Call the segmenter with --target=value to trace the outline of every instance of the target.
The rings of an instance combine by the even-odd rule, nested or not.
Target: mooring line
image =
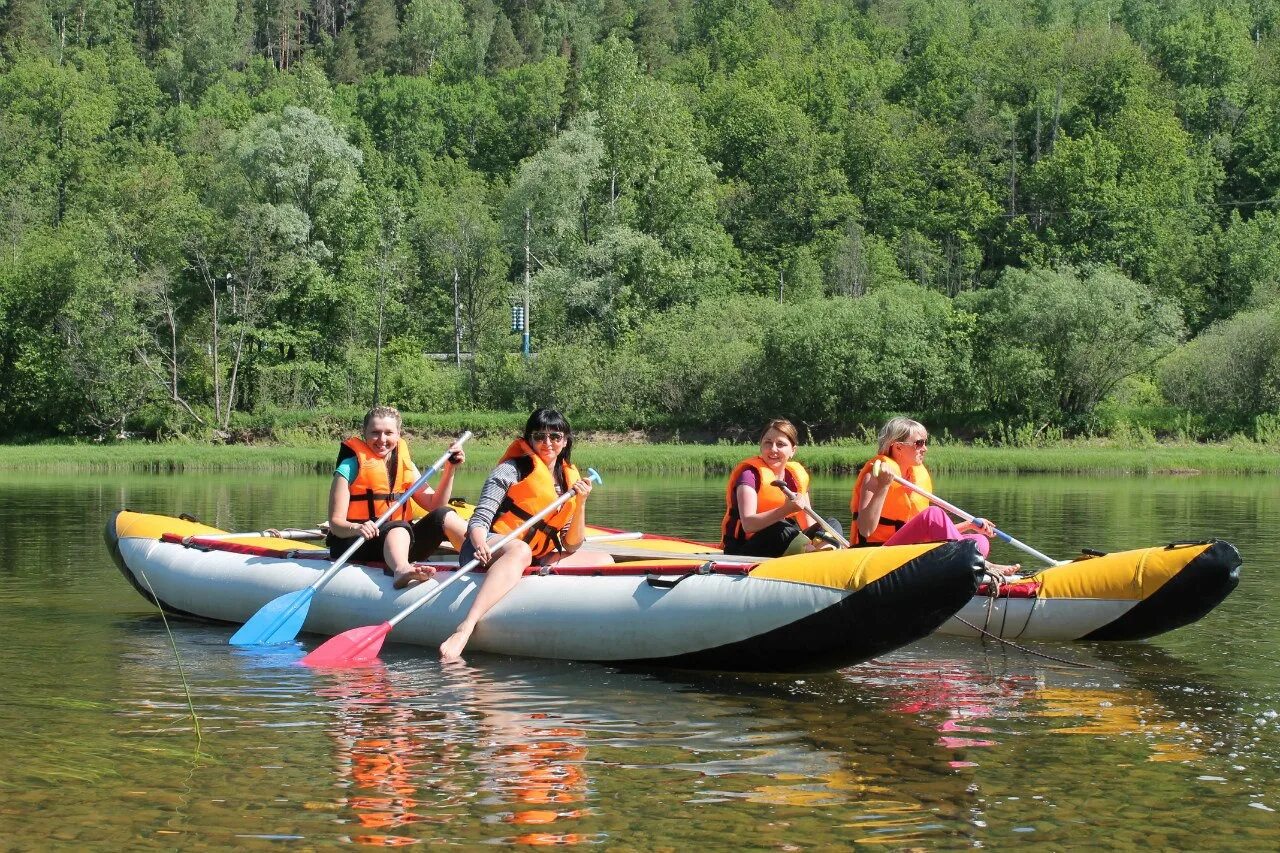
[[[156,605],[160,613],[164,627],[174,654],[196,736],[196,752],[199,753],[202,742],[202,732],[194,704],[193,697],[185,673],[185,669],[163,607],[158,596],[146,575],[145,570],[140,566],[139,571],[151,594],[151,598]]]

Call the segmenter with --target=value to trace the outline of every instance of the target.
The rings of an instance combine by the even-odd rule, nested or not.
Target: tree
[[[1098,267],[1083,271],[1065,267],[1055,270],[1006,270],[993,289],[962,294],[956,306],[983,319],[973,346],[985,356],[974,365],[975,375],[993,412],[1008,415],[1069,421],[1082,419],[1125,378],[1149,368],[1172,350],[1185,331],[1175,303],[1113,269]]]
[[[0,163],[12,169],[0,181],[10,199],[29,203],[40,220],[57,226],[80,201],[77,192],[105,152],[104,143],[116,111],[116,100],[108,82],[105,58],[95,51],[76,52],[74,61],[58,64],[42,56],[22,56],[0,78],[0,111],[5,115],[5,129],[0,139]]]
[[[692,115],[671,86],[642,76],[630,46],[608,38],[590,58],[585,71],[586,105],[597,113],[600,137],[604,145],[603,167],[607,184],[601,187],[598,221],[610,225],[623,225],[653,238],[669,259],[638,296],[640,307],[659,310],[711,294],[724,294],[737,288],[738,255],[718,218],[719,189],[715,173],[697,146]]]
[[[1204,271],[1206,215],[1202,200],[1211,191],[1190,139],[1170,112],[1139,107],[1122,110],[1108,123],[1077,138],[1061,138],[1052,155],[1037,162],[1027,177],[1028,194],[1036,220],[1043,222],[1034,256],[1050,263],[1107,263],[1164,295],[1179,300],[1192,324],[1205,314],[1207,306],[1199,282]]]
[[[406,9],[400,32],[401,45],[407,73],[440,76],[460,76],[468,72],[467,63],[470,58],[470,44],[467,35],[463,8],[459,0],[411,0]]]
[[[278,340],[273,328],[289,329],[288,338],[295,342],[328,316],[313,300],[330,301],[331,279],[324,267],[339,255],[348,217],[361,207],[357,173],[362,157],[328,120],[302,107],[287,107],[280,112],[256,116],[240,130],[226,134],[208,194],[213,215],[205,221],[207,230],[192,234],[186,250],[193,270],[209,295],[213,397],[219,425],[225,429],[240,401],[242,371],[256,368],[250,358],[266,342]],[[288,343],[276,347],[277,358],[290,358]],[[223,346],[229,346],[228,365],[221,363]]]
[[[1274,306],[1246,311],[1213,325],[1162,363],[1159,372],[1161,391],[1172,403],[1206,415],[1227,427],[1239,427],[1257,414],[1280,412],[1280,312]]]
[[[356,43],[365,71],[369,73],[392,70],[394,66],[393,48],[400,38],[395,3],[391,0],[366,0],[360,5],[353,24]]]
[[[501,325],[506,302],[508,254],[502,249],[500,226],[492,217],[488,203],[488,188],[480,175],[460,167],[453,167],[448,183],[423,194],[412,222],[413,239],[422,260],[420,268],[420,290],[424,296],[450,294],[453,302],[450,327],[451,348],[459,354],[465,350],[473,355],[467,366],[470,393],[474,401],[478,391],[476,354],[481,351],[487,332]],[[420,305],[426,299],[415,299]]]
[[[485,56],[485,68],[492,73],[518,68],[525,60],[524,52],[515,36],[510,20],[505,14],[499,12],[497,16]]]

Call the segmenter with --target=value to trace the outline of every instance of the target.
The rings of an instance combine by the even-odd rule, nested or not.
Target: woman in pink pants
[[[966,539],[973,539],[984,558],[989,554],[989,538],[996,531],[990,523],[965,522],[957,526],[941,508],[930,505],[926,498],[892,480],[897,475],[932,493],[933,489],[930,475],[923,462],[929,445],[926,427],[916,421],[901,416],[889,420],[879,432],[877,456],[862,467],[856,482],[850,506],[853,516],[850,538],[854,545],[895,545]],[[988,563],[987,569],[1004,574],[1015,574],[1021,567]],[[872,469],[877,459],[881,464],[880,474],[873,476]]]

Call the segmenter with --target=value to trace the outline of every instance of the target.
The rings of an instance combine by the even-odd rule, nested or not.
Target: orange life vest
[[[402,497],[418,476],[412,462],[409,449],[402,438],[389,456],[380,458],[360,437],[352,437],[341,443],[355,454],[358,464],[357,476],[350,484],[350,500],[346,520],[354,522],[377,519],[395,501]],[[414,513],[407,500],[388,521],[412,521]],[[394,483],[389,481],[389,469],[395,469]]]
[[[522,470],[528,469],[529,473],[510,487],[499,507],[491,527],[492,532],[503,534],[513,531],[555,501],[560,495],[556,488],[555,478],[551,470],[523,439],[518,439],[510,445],[500,461],[515,460]],[[564,547],[560,540],[560,532],[573,517],[579,501],[575,495],[520,536],[530,547],[535,560],[556,550],[563,551]],[[562,471],[565,488],[570,488],[580,477],[577,467],[563,462]]]
[[[740,541],[750,539],[753,534],[747,533],[741,522],[740,513],[736,496],[736,486],[742,473],[752,467],[757,473],[757,513],[767,512],[783,505],[787,500],[785,493],[772,483],[778,478],[762,457],[758,455],[740,462],[731,472],[726,492],[726,513],[722,521],[722,546],[730,540]],[[785,472],[790,472],[795,483],[797,494],[807,494],[809,485],[809,476],[805,468],[792,459],[785,464]],[[809,524],[807,514],[802,511],[786,516],[803,528]]]
[[[853,516],[850,532],[850,541],[854,546],[882,544],[913,517],[929,507],[929,500],[896,482],[890,484],[878,524],[869,537],[861,537],[857,525],[859,504],[865,483],[876,460],[880,461],[883,468],[931,492],[933,488],[930,474],[924,465],[911,465],[904,474],[898,464],[887,456],[879,455],[863,466],[856,480],[850,505]]]

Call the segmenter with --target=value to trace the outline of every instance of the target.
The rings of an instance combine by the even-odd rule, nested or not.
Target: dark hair
[[[566,437],[565,445],[557,457],[557,461],[571,464],[571,453],[573,442],[572,430],[567,420],[561,413],[553,409],[540,408],[533,411],[529,417],[524,428],[523,439],[533,448],[532,434],[537,431],[556,431],[563,432]]]

